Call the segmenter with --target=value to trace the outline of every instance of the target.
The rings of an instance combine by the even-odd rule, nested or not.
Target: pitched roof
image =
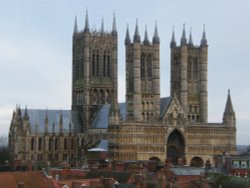
[[[48,120],[48,132],[51,133],[53,132],[53,122],[55,125],[55,133],[59,133],[59,124],[60,116],[62,113],[63,127],[63,131],[64,133],[68,133],[70,131],[69,128],[69,124],[71,124],[73,130],[74,125],[76,124],[72,122],[72,113],[75,113],[70,110],[51,110],[33,109],[28,109],[28,114],[30,118],[30,120],[31,132],[44,133],[45,131],[45,120],[46,114],[47,112]],[[21,113],[24,114],[25,110],[26,109],[21,109]]]
[[[28,109],[28,113],[30,120],[31,132],[44,133],[45,131],[45,120],[46,114],[47,112],[48,122],[48,133],[53,133],[53,123],[55,126],[54,130],[55,134],[60,132],[59,128],[60,116],[62,113],[63,127],[63,133],[69,133],[70,131],[70,125],[71,123],[72,132],[73,130],[77,131],[80,126],[79,116],[78,116],[77,112],[69,110],[52,110],[32,109]],[[110,109],[111,105],[109,104],[104,104],[100,109],[92,123],[92,128],[97,129],[104,129],[108,128],[109,114]],[[167,108],[171,100],[171,97],[160,98],[160,118]],[[120,114],[123,120],[126,120],[126,103],[119,103]],[[25,109],[21,109],[21,115],[25,114]]]
[[[52,180],[46,177],[42,171],[33,171],[31,172],[16,172],[0,173],[0,183],[1,187],[8,188],[16,188],[18,187],[18,183],[23,183],[24,187],[41,188],[45,188],[43,187],[50,188],[55,188],[56,186],[54,185]]]
[[[160,117],[162,117],[167,109],[171,101],[172,97],[163,97],[165,98],[161,98],[160,101]]]

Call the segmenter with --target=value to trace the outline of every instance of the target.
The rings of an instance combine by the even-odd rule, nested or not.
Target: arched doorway
[[[167,142],[167,159],[169,159],[172,163],[176,165],[177,164],[179,159],[183,160],[184,158],[185,153],[185,149],[184,145],[185,145],[183,136],[181,134],[178,130],[174,130],[169,136]]]
[[[198,157],[193,157],[191,161],[190,166],[195,167],[203,167],[204,166],[204,162],[201,157],[200,157],[196,156]]]

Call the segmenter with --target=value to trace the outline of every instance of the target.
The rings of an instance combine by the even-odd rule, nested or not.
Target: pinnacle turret
[[[203,32],[201,41],[200,46],[203,47],[207,46],[207,42],[205,29],[205,25],[203,25]]]
[[[45,133],[48,133],[48,123],[49,125],[48,116],[48,110],[46,108],[45,117]]]
[[[158,33],[157,22],[155,22],[155,27],[153,39],[153,44],[157,44],[160,43],[160,39]]]
[[[28,109],[27,111],[27,106],[25,106],[25,109],[23,119],[25,120],[29,120]]]
[[[115,14],[113,14],[113,18],[112,31],[112,35],[114,36],[118,35],[117,34],[116,21]]]
[[[173,26],[172,35],[171,41],[170,44],[171,49],[172,48],[176,47],[175,33],[174,28]]]
[[[236,117],[233,107],[230,94],[230,90],[228,90],[228,94],[226,103],[225,110],[223,116],[223,123],[229,126],[235,126],[236,124]]]
[[[136,20],[136,25],[135,29],[134,40],[132,41],[136,42],[140,42],[139,43],[141,42],[139,31],[138,24],[138,20]]]
[[[84,32],[90,32],[89,24],[88,11],[86,11],[85,21],[85,25]]]
[[[186,35],[185,28],[185,24],[183,24],[183,30],[182,34],[181,41],[180,40],[181,45],[186,45],[187,43]]]
[[[62,111],[60,112],[59,125],[59,132],[62,133],[63,133],[63,118]]]
[[[77,33],[78,33],[78,27],[77,20],[77,16],[75,16],[74,28],[74,32],[73,30],[74,34]]]
[[[101,28],[100,32],[102,33],[100,34],[104,34],[104,19],[102,18]]]
[[[193,46],[192,32],[192,28],[190,28],[190,31],[188,44],[189,46]]]
[[[45,117],[45,124],[48,124],[48,110],[46,108]]]
[[[125,45],[131,44],[130,34],[129,33],[129,28],[127,24],[127,28],[125,40]]]
[[[144,39],[143,43],[147,45],[150,44],[148,37],[147,28],[147,26],[145,26],[145,32]]]
[[[234,115],[235,112],[234,111],[232,103],[230,94],[230,90],[228,90],[227,102],[226,103],[224,114],[224,116],[227,115]]]

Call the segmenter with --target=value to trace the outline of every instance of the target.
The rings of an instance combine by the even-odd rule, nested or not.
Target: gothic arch
[[[185,140],[183,134],[178,129],[174,129],[169,135],[167,141],[167,159],[169,159],[173,164],[177,165],[179,160],[183,160],[185,156]]]
[[[203,167],[204,166],[204,162],[202,158],[198,156],[194,157],[191,159],[190,166],[195,167]]]

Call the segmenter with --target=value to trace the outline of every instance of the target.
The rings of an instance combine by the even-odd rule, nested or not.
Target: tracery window
[[[151,55],[149,55],[147,61],[147,67],[148,65],[147,69],[148,73],[148,78],[152,78],[152,60]]]
[[[49,150],[52,150],[52,138],[49,138]]]
[[[67,138],[65,138],[64,141],[64,150],[67,150]]]
[[[38,150],[41,150],[42,148],[42,138],[39,138],[38,145]]]
[[[31,150],[34,150],[35,148],[35,139],[33,137],[31,140]]]
[[[93,50],[92,55],[92,76],[95,76],[93,77],[98,76],[99,76],[99,51]]]
[[[144,53],[141,58],[141,77],[144,78],[145,76],[145,58]]]

